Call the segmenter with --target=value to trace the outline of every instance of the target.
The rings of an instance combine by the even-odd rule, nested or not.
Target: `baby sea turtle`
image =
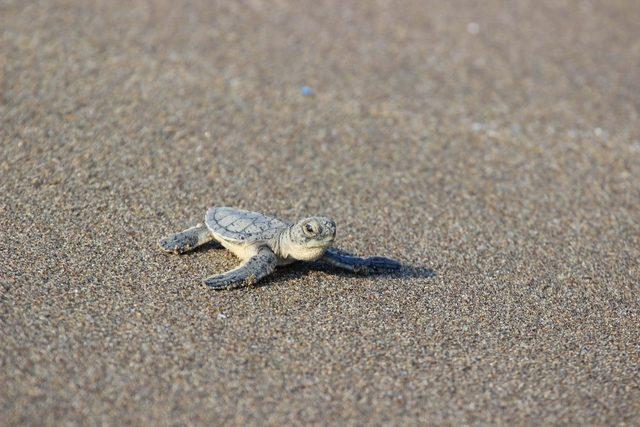
[[[334,221],[325,217],[310,217],[294,223],[254,212],[228,207],[215,207],[207,211],[204,224],[199,224],[179,233],[167,236],[159,241],[160,247],[165,251],[179,254],[184,253],[204,244],[215,241],[243,260],[242,264],[237,268],[204,280],[205,284],[216,289],[231,289],[253,284],[274,271],[276,266],[285,265],[298,261],[313,261],[320,260],[339,268],[361,274],[380,273],[399,269],[401,265],[398,261],[381,257],[360,258],[331,247],[335,239],[336,225]]]

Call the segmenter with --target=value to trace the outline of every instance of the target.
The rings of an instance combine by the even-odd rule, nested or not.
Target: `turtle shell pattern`
[[[263,214],[230,207],[215,207],[209,209],[205,216],[205,224],[215,235],[225,240],[233,242],[256,242],[270,239],[284,227],[288,227],[291,224],[277,218],[267,216]]]

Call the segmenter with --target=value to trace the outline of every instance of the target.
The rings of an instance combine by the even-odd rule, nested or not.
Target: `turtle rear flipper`
[[[160,248],[167,252],[179,254],[185,253],[214,240],[214,236],[205,224],[199,224],[181,232],[170,235],[163,238],[158,242]]]

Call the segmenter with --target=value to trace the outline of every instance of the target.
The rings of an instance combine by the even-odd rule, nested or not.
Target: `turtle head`
[[[329,218],[323,217],[310,217],[302,220],[293,225],[290,230],[290,238],[289,255],[297,260],[310,261],[316,260],[322,256],[326,250],[332,245],[335,238],[336,230],[336,225],[334,221]]]

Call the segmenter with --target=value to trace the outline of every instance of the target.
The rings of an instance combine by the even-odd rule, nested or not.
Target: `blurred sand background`
[[[0,1],[0,425],[351,424],[640,424],[640,4],[636,1],[220,1]],[[200,284],[202,278],[237,265],[231,254],[210,249],[179,257],[162,254],[154,246],[160,236],[193,225],[214,203],[236,206],[293,219],[312,214],[330,215],[337,220],[340,246],[361,254],[391,255],[412,266],[396,276],[364,277],[300,266],[281,270],[259,288],[216,293]]]

